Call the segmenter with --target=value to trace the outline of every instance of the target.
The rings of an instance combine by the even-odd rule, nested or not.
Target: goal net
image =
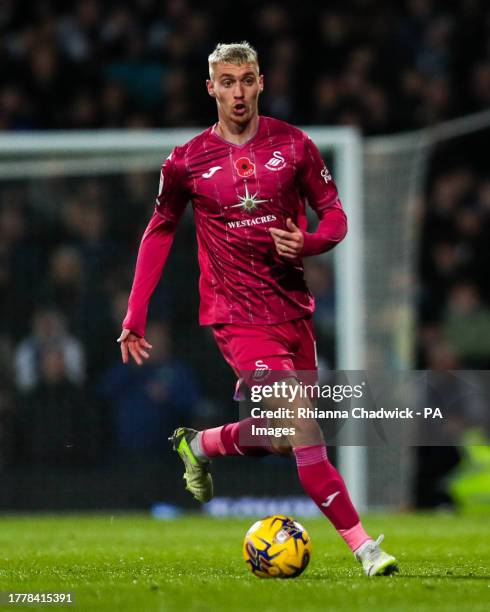
[[[407,134],[365,139],[363,146],[362,222],[360,259],[362,263],[363,295],[361,325],[364,336],[362,363],[366,370],[394,372],[408,371],[417,367],[415,354],[417,326],[417,304],[420,293],[420,280],[417,276],[421,252],[421,232],[426,203],[426,192],[429,168],[435,151],[449,144],[452,149],[464,149],[468,144],[464,139],[490,127],[490,112],[484,112]],[[362,446],[345,448],[342,453],[348,480],[359,507],[370,508],[410,508],[414,504],[415,440],[407,440],[406,445]],[[474,153],[483,160],[483,153],[477,149]],[[475,163],[468,156],[467,164]],[[339,256],[339,265],[342,270],[342,260]]]

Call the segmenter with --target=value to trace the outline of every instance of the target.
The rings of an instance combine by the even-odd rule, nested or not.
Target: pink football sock
[[[253,424],[258,427],[263,427],[267,426],[267,420],[250,417],[241,421],[224,425],[219,427],[208,429],[201,432],[201,445],[203,450],[207,457],[212,457],[220,455],[239,455],[262,456],[275,452],[268,436],[258,436],[251,433],[251,425]]]
[[[305,491],[312,499],[323,513],[331,522],[353,552],[367,540],[371,539],[362,527],[358,514],[351,501],[343,479],[337,470],[328,460],[325,445],[320,445],[297,447],[294,450],[300,481]]]
[[[354,552],[360,548],[365,542],[372,539],[365,531],[360,521],[356,525],[349,529],[339,529],[338,531],[341,536],[352,551]]]

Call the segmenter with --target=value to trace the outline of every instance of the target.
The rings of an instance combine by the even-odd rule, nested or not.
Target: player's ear
[[[259,75],[259,93],[262,93],[264,88],[264,75]]]
[[[207,79],[206,81],[206,85],[208,92],[208,93],[210,96],[215,98],[216,96],[216,94],[214,90],[214,84],[212,80],[211,79]]]

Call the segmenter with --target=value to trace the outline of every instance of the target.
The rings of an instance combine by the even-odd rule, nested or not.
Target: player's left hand
[[[301,255],[304,244],[304,235],[300,228],[295,225],[291,218],[288,218],[286,222],[287,230],[283,230],[276,228],[270,228],[270,232],[274,241],[277,252],[281,257],[292,260],[296,259]]]

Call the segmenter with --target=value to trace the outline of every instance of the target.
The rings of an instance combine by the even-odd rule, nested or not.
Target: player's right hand
[[[128,329],[123,329],[121,334],[117,341],[120,345],[123,364],[129,362],[129,354],[139,366],[143,365],[143,359],[149,359],[150,355],[148,351],[152,349],[152,345],[148,343],[146,339],[138,336]]]
[[[287,230],[280,230],[282,229],[272,227],[269,231],[274,241],[278,255],[289,260],[294,260],[301,256],[304,245],[304,235],[301,229],[295,225],[290,217],[286,221]]]

